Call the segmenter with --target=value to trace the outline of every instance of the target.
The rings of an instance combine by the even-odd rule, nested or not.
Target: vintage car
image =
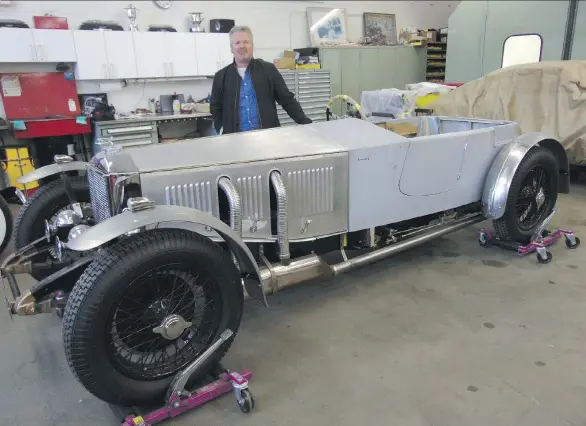
[[[62,334],[67,361],[74,375],[89,392],[111,404],[142,405],[161,399],[175,374],[205,350],[227,327],[237,334],[247,296],[266,305],[268,295],[308,280],[330,278],[490,218],[499,237],[525,243],[555,207],[558,194],[569,192],[568,160],[561,143],[541,133],[521,134],[515,122],[445,117],[413,117],[394,121],[417,126],[417,137],[406,137],[365,120],[350,118],[136,148],[107,147],[87,164],[57,155],[55,164],[37,170],[21,179],[25,181],[60,173],[63,179],[44,186],[21,208],[16,231],[17,250],[2,266],[1,273],[13,295],[8,307],[12,315],[30,315],[55,311],[62,312]],[[40,282],[22,293],[15,277],[21,273],[32,273]],[[208,369],[220,362],[232,342],[234,335],[205,363]],[[70,176],[78,170],[85,176]]]

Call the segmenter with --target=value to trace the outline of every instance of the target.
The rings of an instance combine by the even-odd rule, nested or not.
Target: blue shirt
[[[256,95],[250,76],[250,72],[247,70],[241,82],[239,100],[240,131],[246,131],[255,130],[260,128],[259,121]]]

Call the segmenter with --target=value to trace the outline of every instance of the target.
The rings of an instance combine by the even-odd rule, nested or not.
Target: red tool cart
[[[67,145],[76,144],[75,137],[91,133],[91,126],[90,119],[81,113],[76,86],[72,73],[62,72],[45,72],[43,73],[18,73],[0,74],[1,94],[7,120],[16,139],[27,139],[33,146],[37,158],[36,167],[51,163],[54,154],[67,154]]]

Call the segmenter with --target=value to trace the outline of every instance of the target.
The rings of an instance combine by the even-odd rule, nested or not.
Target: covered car
[[[586,166],[586,61],[548,61],[537,63],[511,66],[493,72],[479,79],[469,82],[454,90],[444,94],[426,107],[434,110],[434,115],[468,117],[515,121],[520,127],[522,133],[533,132],[542,132],[550,135],[562,143],[567,153],[570,165]]]

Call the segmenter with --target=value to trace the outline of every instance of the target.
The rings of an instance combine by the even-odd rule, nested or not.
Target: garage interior
[[[157,148],[171,156],[183,144],[211,144],[233,136],[217,134],[210,105],[214,75],[233,61],[229,31],[234,26],[249,26],[254,37],[254,56],[274,65],[316,130],[325,128],[330,110],[340,120],[364,119],[401,138],[428,137],[421,124],[413,130],[413,117],[421,114],[519,122],[523,133],[542,132],[561,142],[569,161],[569,192],[557,195],[556,212],[547,230],[567,229],[580,238],[586,229],[586,128],[584,124],[586,67],[586,2],[574,0],[546,1],[203,1],[51,1],[1,0],[0,5],[0,76],[3,90],[0,101],[1,195],[6,199],[14,226],[5,226],[6,244],[0,258],[4,263],[15,251],[15,230],[24,201],[67,176],[38,176],[22,184],[16,181],[65,157],[62,163],[88,162],[111,146],[121,153]],[[231,393],[161,423],[172,425],[356,425],[580,425],[585,423],[586,376],[584,334],[586,293],[581,276],[586,257],[583,246],[570,251],[563,236],[547,249],[553,256],[549,263],[497,247],[479,245],[480,231],[494,229],[488,218],[329,280],[316,279],[267,296],[268,307],[245,299],[239,332],[221,364],[232,371],[250,371],[254,408],[244,414]],[[73,375],[63,346],[63,311],[24,316],[15,315],[10,305],[0,317],[0,331],[5,339],[0,351],[2,425],[120,425],[131,408],[108,403],[94,396]],[[277,104],[280,127],[294,136],[304,128]],[[316,29],[327,15],[341,20],[341,34]],[[23,295],[39,282],[29,274],[19,274],[18,285]],[[7,303],[13,300],[7,276],[2,277]],[[424,163],[440,161],[441,155],[431,154]],[[169,156],[164,163],[187,161]],[[422,167],[421,178],[433,180]]]

